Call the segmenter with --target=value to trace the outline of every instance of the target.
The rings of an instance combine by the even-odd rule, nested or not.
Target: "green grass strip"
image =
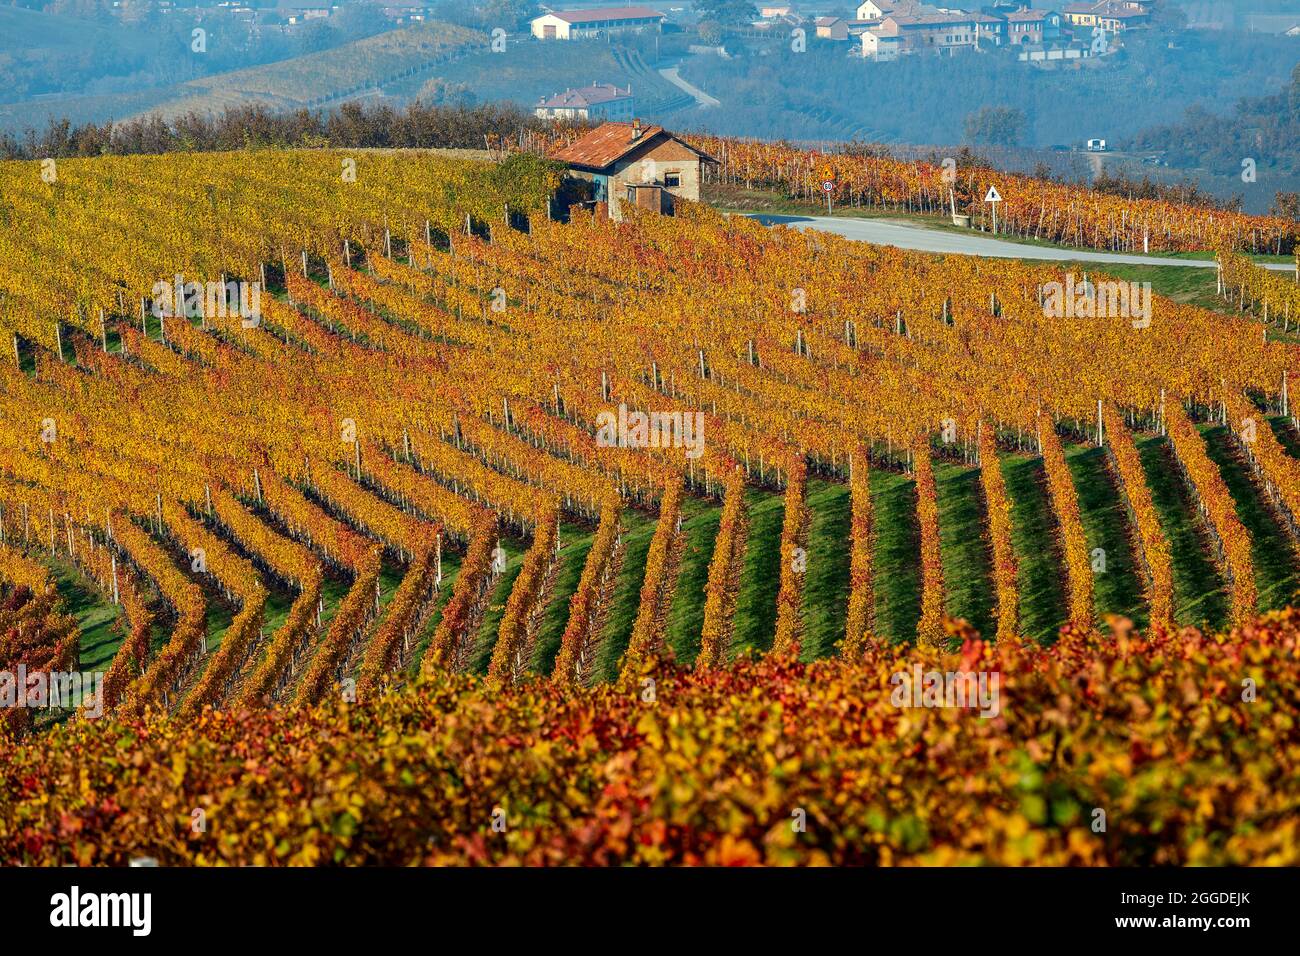
[[[877,633],[883,638],[898,642],[915,640],[921,609],[920,536],[915,489],[912,479],[887,471],[873,468],[870,475],[874,514],[873,576],[875,596],[875,620]]]
[[[1098,620],[1104,624],[1108,615],[1123,615],[1144,629],[1149,621],[1149,609],[1146,604],[1144,577],[1132,545],[1127,506],[1108,466],[1104,449],[1077,445],[1066,447],[1066,458],[1078,496],[1083,526],[1094,569],[1094,598]],[[1099,562],[1096,548],[1104,552]]]
[[[1012,509],[1012,542],[1018,566],[1018,585],[1020,592],[1019,619],[1021,634],[1042,641],[1052,641],[1067,618],[1067,601],[1058,531],[1041,458],[1008,453],[1000,461]]]
[[[610,606],[604,625],[595,667],[597,681],[613,680],[617,676],[622,656],[626,651],[640,606],[640,592],[644,581],[649,548],[657,527],[658,519],[657,515],[628,507],[622,515],[622,535],[624,552],[621,567],[613,589]]]
[[[781,569],[780,545],[785,512],[783,495],[747,487],[745,504],[748,521],[748,534],[743,558],[734,624],[733,652],[739,654],[751,649],[763,653],[770,647],[774,637]]]
[[[1170,543],[1174,575],[1174,617],[1177,624],[1213,629],[1221,628],[1227,619],[1228,601],[1224,582],[1215,563],[1208,533],[1176,464],[1167,437],[1139,437],[1134,435],[1161,525]]]
[[[527,547],[526,542],[512,536],[502,536],[498,545],[506,553],[506,567],[499,576],[492,590],[486,611],[474,638],[469,667],[469,672],[481,675],[486,674],[497,638],[500,624],[514,582],[522,569],[523,557]]]
[[[1276,514],[1262,486],[1257,483],[1249,466],[1225,426],[1200,428],[1206,442],[1208,456],[1217,466],[1233,498],[1239,518],[1253,536],[1252,557],[1261,612],[1294,604],[1297,589],[1300,585],[1300,566],[1291,536]]]
[[[945,610],[949,616],[966,620],[982,634],[991,636],[996,632],[995,613],[996,596],[993,590],[991,574],[992,564],[991,545],[986,532],[986,518],[982,501],[979,469],[936,460],[935,475],[939,509],[940,545],[946,595]]]
[[[550,594],[543,610],[530,669],[535,673],[549,675],[559,651],[569,615],[571,598],[579,585],[584,567],[594,539],[594,530],[562,521],[560,532],[559,568]]]
[[[88,579],[82,576],[72,564],[62,560],[48,561],[57,589],[67,612],[75,618],[80,632],[79,651],[80,669],[87,671],[106,671],[122,642],[126,625],[120,609],[98,592]],[[123,622],[122,627],[115,626],[119,618]]]
[[[802,612],[804,630],[802,658],[807,661],[834,654],[836,643],[843,639],[846,624],[850,562],[850,492],[847,484],[809,477],[806,497],[812,518],[807,547],[808,557]]]
[[[703,499],[687,494],[682,502],[682,528],[686,539],[679,567],[678,579],[668,619],[667,642],[679,663],[690,666],[694,661],[700,650],[708,569],[720,525],[721,505],[716,501]]]

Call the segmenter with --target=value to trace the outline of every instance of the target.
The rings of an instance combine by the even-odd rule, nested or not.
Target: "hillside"
[[[487,36],[452,24],[424,22],[364,39],[330,50],[314,53],[280,62],[191,81],[185,86],[200,91],[200,99],[224,105],[232,100],[244,101],[249,99],[289,106],[308,105],[384,84],[396,78],[428,72],[439,62],[476,44],[486,45]]]
[[[494,164],[409,151],[317,149],[61,158],[52,183],[21,162],[0,163],[0,340],[14,349],[0,379],[0,434],[0,671],[95,669],[104,689],[61,705],[0,708],[0,770],[23,784],[0,790],[0,862],[118,864],[141,854],[166,864],[747,863],[1162,865],[1296,863],[1299,548],[1300,430],[1288,394],[1300,357],[1283,339],[1300,316],[1298,286],[1231,250],[1295,242],[1294,225],[1000,175],[1007,234],[1127,249],[1151,231],[1161,251],[1219,256],[1222,283],[1206,307],[1134,290],[1133,312],[1104,273],[1055,264],[931,255],[761,224],[683,201],[672,216],[556,208],[557,164],[524,152]],[[849,202],[928,210],[952,201],[938,167],[765,143],[710,142],[725,181],[762,180],[808,196],[829,175]],[[973,676],[978,697],[899,697],[899,679],[918,669]],[[959,208],[980,202],[987,168],[958,167]],[[192,830],[175,808],[204,810],[209,828]],[[816,825],[792,830],[791,806]]]
[[[156,69],[159,65],[159,40],[115,23],[100,23],[7,5],[0,7],[0,77],[4,78],[3,97],[49,95],[81,88],[89,77],[101,80]]]
[[[451,24],[426,22],[348,43],[332,49],[257,66],[157,86],[128,93],[91,96],[68,96],[46,101],[0,104],[0,128],[15,131],[43,124],[44,119],[68,119],[74,123],[119,121],[153,112],[167,119],[189,112],[212,114],[233,106],[258,105],[280,110],[326,105],[350,97],[377,93],[389,83],[418,82],[436,73],[440,66],[472,45],[487,43],[484,34]]]
[[[473,52],[437,70],[438,84],[454,84],[476,102],[512,101],[530,109],[542,97],[594,82],[610,83],[632,88],[638,113],[657,121],[675,114],[682,118],[693,102],[659,75],[648,63],[645,55],[638,49],[615,46],[602,42],[575,42],[565,43],[559,50],[554,45],[526,42],[511,47],[505,56],[481,50]],[[385,93],[402,98],[428,98],[430,84],[407,81],[385,86]]]

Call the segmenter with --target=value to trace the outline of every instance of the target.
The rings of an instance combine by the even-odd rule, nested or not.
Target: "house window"
[[[664,183],[667,188],[681,187],[681,177],[680,172],[666,172],[664,178]]]

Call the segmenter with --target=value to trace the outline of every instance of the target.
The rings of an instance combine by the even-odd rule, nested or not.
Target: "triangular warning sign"
[[[992,203],[1001,202],[1002,198],[998,192],[995,186],[990,186],[990,187],[984,201],[987,203]]]

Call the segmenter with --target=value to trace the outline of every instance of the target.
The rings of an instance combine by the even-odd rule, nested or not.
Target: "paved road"
[[[752,218],[769,225],[778,223],[830,232],[852,239],[926,252],[1040,260],[1095,262],[1105,264],[1176,266],[1199,268],[1215,268],[1213,260],[1176,259],[1142,255],[1072,250],[1008,242],[973,231],[967,233],[935,229],[898,220],[810,216],[752,214]],[[1280,271],[1294,271],[1290,264],[1268,264],[1268,268]]]
[[[658,70],[659,74],[665,79],[694,98],[701,109],[720,106],[722,101],[706,93],[680,77],[677,66]]]

